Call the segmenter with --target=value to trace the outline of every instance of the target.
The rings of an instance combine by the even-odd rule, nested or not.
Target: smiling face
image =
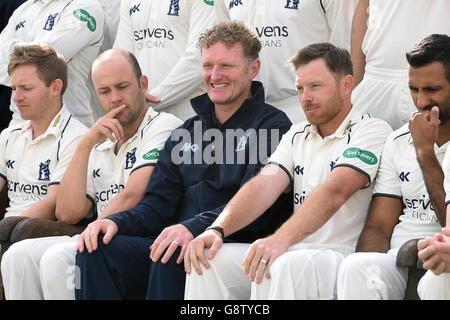
[[[13,99],[19,110],[21,117],[25,120],[29,120],[34,121],[48,117],[53,117],[53,112],[59,108],[61,104],[60,99],[61,88],[58,89],[58,85],[56,80],[47,86],[44,81],[39,78],[35,65],[31,64],[25,64],[16,67],[11,73],[11,80],[13,92]],[[55,105],[58,101],[60,105]]]
[[[120,53],[110,51],[112,55],[108,55],[94,63],[92,70],[92,80],[98,97],[101,104],[106,113],[113,109],[125,104],[126,108],[115,116],[124,127],[138,120],[141,114],[145,112],[144,108],[146,104],[145,99],[145,93],[147,89],[148,83],[147,77],[143,76],[138,80],[129,61]]]
[[[239,42],[228,49],[223,43],[219,42],[209,47],[202,49],[202,76],[209,97],[215,104],[215,108],[235,109],[240,107],[245,100],[251,96],[251,82],[257,74],[259,70],[260,62],[256,59],[250,62],[245,58],[242,46]]]
[[[346,93],[344,88],[350,84],[345,82],[350,80],[351,76],[342,77],[338,80],[334,77],[332,73],[328,70],[324,59],[320,58],[298,67],[296,71],[296,85],[301,104],[308,121],[320,129],[323,127],[337,128],[345,117],[348,110],[343,108],[344,102],[343,97]]]
[[[450,84],[447,80],[444,67],[441,62],[433,62],[422,67],[415,68],[409,67],[409,87],[412,98],[419,112],[428,111],[434,106],[439,107],[439,117],[442,126],[450,117]]]

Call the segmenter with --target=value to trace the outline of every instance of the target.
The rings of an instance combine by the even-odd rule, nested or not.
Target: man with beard
[[[185,269],[188,274],[185,295],[186,299],[333,299],[335,295],[335,279],[340,262],[355,249],[357,238],[362,229],[370,201],[373,180],[377,171],[382,148],[387,137],[392,131],[388,124],[381,120],[362,115],[352,106],[350,99],[353,84],[352,67],[349,52],[327,43],[318,43],[303,48],[291,60],[296,72],[296,86],[302,107],[308,120],[293,126],[283,137],[279,145],[261,172],[240,189],[208,230],[200,235],[190,243],[185,256]],[[223,238],[237,231],[256,219],[286,190],[292,186],[294,192],[294,213],[276,232],[249,245],[238,243],[223,243]],[[204,252],[205,247],[210,249],[206,256]],[[202,271],[199,261],[205,266]],[[196,272],[191,272],[192,265]]]
[[[341,266],[338,276],[338,299],[403,299],[407,281],[407,268],[395,266],[397,253],[402,244],[411,239],[431,236],[440,231],[446,222],[444,180],[444,173],[441,166],[450,138],[450,125],[449,120],[450,108],[450,38],[446,35],[432,34],[416,44],[406,55],[409,65],[409,86],[412,98],[418,110],[412,114],[409,122],[397,130],[387,139],[375,185],[374,194],[368,219],[358,241],[357,252],[345,259]]]
[[[450,269],[450,261],[449,257],[450,241],[450,225],[448,219],[445,227],[440,234],[427,238],[418,242],[419,257],[423,262],[424,269],[430,269],[422,278],[418,286],[418,293],[421,299],[450,299],[449,289],[450,289],[449,275]],[[432,76],[436,82],[440,79],[440,84],[439,88],[436,92],[437,96],[432,101],[439,105],[439,110],[445,111],[445,119],[440,117],[442,128],[442,123],[449,118],[450,106],[450,38],[443,36],[442,55],[445,58],[440,62],[434,63],[435,70]],[[444,173],[444,188],[446,195],[445,201],[447,208],[447,218],[450,214],[450,152],[446,152],[442,166]],[[447,124],[448,130],[450,130],[450,125]]]

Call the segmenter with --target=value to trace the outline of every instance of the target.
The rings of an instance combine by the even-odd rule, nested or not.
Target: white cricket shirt
[[[422,238],[440,232],[441,227],[434,212],[429,195],[426,188],[421,168],[416,158],[416,154],[413,142],[407,123],[400,128],[392,133],[387,140],[383,151],[379,171],[375,183],[373,196],[386,196],[401,199],[404,207],[403,212],[399,218],[399,222],[395,227],[391,239],[391,249],[399,248],[402,244],[411,239],[416,238]],[[439,163],[442,163],[447,148],[450,142],[448,142],[439,148],[435,143],[434,149]]]
[[[149,78],[149,93],[161,99],[161,103],[152,105],[155,110],[165,109],[164,111],[169,112],[184,120],[196,114],[190,104],[189,99],[205,92],[201,76],[201,55],[197,43],[199,35],[216,22],[214,11],[214,0],[121,0],[120,21],[114,46],[132,52],[137,58],[144,74]]]
[[[49,185],[59,183],[77,147],[79,141],[88,129],[68,112],[64,105],[54,118],[45,133],[33,140],[30,120],[26,121],[23,127],[12,130],[4,130],[0,137],[0,176],[7,181],[8,197],[10,202],[4,217],[19,215],[31,206],[46,197]]]
[[[276,150],[268,161],[281,167],[289,176],[294,188],[294,212],[298,209],[313,190],[327,180],[332,170],[337,167],[344,166],[350,167],[366,175],[368,179],[368,185],[354,193],[340,209],[320,228],[301,242],[303,244],[315,244],[320,247],[327,247],[349,251],[354,251],[356,243],[365,221],[372,193],[372,183],[378,169],[380,156],[385,140],[392,130],[384,121],[372,118],[366,115],[362,116],[353,108],[333,135],[323,138],[319,134],[314,126],[305,121],[300,124],[293,125],[289,131],[285,134]]]
[[[135,135],[126,141],[120,148],[116,155],[114,151],[116,143],[111,142],[109,139],[98,145],[92,150],[90,155],[87,176],[87,196],[97,207],[97,213],[100,214],[112,198],[118,194],[125,186],[128,179],[132,172],[144,166],[155,165],[159,155],[159,151],[163,148],[164,144],[174,129],[180,126],[183,122],[171,114],[157,112],[150,108],[146,112],[144,119]]]
[[[94,121],[92,109],[90,105],[90,95],[86,82],[89,76],[92,63],[96,57],[102,42],[104,18],[103,11],[97,0],[29,0],[15,10],[8,23],[0,35],[0,84],[10,86],[10,80],[7,70],[10,54],[16,45],[33,43],[48,44],[55,48],[65,59],[68,64],[68,87],[63,96],[63,101],[68,107],[70,112],[82,122],[88,126],[92,125]],[[10,108],[13,113],[13,123],[18,123],[23,121],[12,98]]]

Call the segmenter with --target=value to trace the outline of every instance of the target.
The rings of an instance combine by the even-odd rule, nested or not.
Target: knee
[[[33,239],[29,239],[14,243],[7,251],[3,254],[1,262],[2,268],[8,266],[12,264],[17,265],[24,265],[28,263],[34,263],[35,258],[33,254],[34,250],[33,249]]]
[[[353,277],[356,275],[364,273],[365,274],[380,273],[375,271],[380,268],[375,264],[374,259],[369,255],[365,253],[354,253],[346,257],[340,264],[338,273],[340,278],[350,276],[348,277]]]

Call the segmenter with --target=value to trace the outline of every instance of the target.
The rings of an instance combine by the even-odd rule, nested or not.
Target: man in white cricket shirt
[[[339,47],[350,49],[351,22],[358,0],[304,0],[300,1],[290,0],[275,1],[269,0],[215,0],[216,14],[219,20],[233,20],[242,21],[251,27],[259,36],[262,46],[260,55],[262,63],[257,79],[264,84],[267,103],[271,104],[285,112],[295,125],[306,119],[298,102],[297,92],[292,84],[295,83],[294,71],[288,61],[294,52],[313,43],[328,41]]]
[[[111,49],[100,55],[95,61],[92,67],[92,78],[98,96],[107,114],[98,120],[81,141],[61,183],[61,193],[58,197],[56,213],[59,220],[68,223],[75,223],[84,218],[92,206],[96,206],[100,219],[116,212],[134,207],[143,197],[154,166],[157,161],[159,152],[173,130],[183,122],[171,114],[157,112],[147,105],[145,95],[148,85],[147,77],[142,75],[136,58],[130,53],[120,49]],[[75,257],[76,236],[51,237],[25,240],[11,246],[3,257],[2,272],[6,299],[74,299]]]
[[[133,0],[122,0],[120,11],[120,22],[114,47],[125,49],[133,53],[139,62],[144,74],[150,74],[148,98],[155,110],[162,110],[175,115],[184,121],[195,115],[189,100],[205,92],[201,76],[201,59],[199,51],[196,45],[199,36],[215,23],[214,6],[214,0],[157,0],[153,1]]]
[[[446,215],[447,218],[445,226],[442,231],[433,236],[431,236],[419,241],[418,246],[419,251],[418,256],[423,262],[423,267],[428,270],[418,284],[418,293],[420,298],[424,300],[427,299],[450,299],[450,279],[449,274],[450,270],[449,249],[449,238],[450,234],[449,230],[450,200],[450,153],[447,148],[442,165],[442,169],[444,174],[444,187],[445,193]],[[442,47],[443,55],[443,69],[433,77],[440,78],[446,77],[441,82],[441,88],[433,93],[443,102],[439,104],[440,111],[445,105],[448,111],[450,107],[450,39],[447,34],[444,44]],[[436,98],[433,96],[433,102],[438,102]]]
[[[393,130],[383,121],[362,115],[351,105],[350,98],[353,82],[350,56],[347,50],[337,48],[327,42],[308,46],[299,51],[291,60],[296,70],[296,86],[301,103],[308,120],[293,126],[283,137],[279,145],[261,172],[240,189],[211,226],[221,230],[225,236],[232,234],[258,217],[282,193],[288,188],[294,188],[294,213],[274,234],[256,241],[250,245],[235,243],[224,244],[220,232],[209,229],[190,242],[185,258],[185,268],[188,273],[185,294],[186,299],[334,299],[336,276],[340,261],[354,250],[357,238],[362,229],[370,200],[373,180],[378,169],[380,154],[386,138]],[[205,255],[203,248],[209,248]]]
[[[445,206],[444,173],[441,168],[442,161],[450,143],[450,89],[450,38],[446,35],[432,35],[417,43],[406,55],[409,65],[409,86],[412,99],[418,109],[411,117],[409,122],[391,134],[384,147],[380,166],[375,184],[373,197],[369,214],[364,229],[359,238],[356,253],[346,258],[341,265],[338,275],[338,299],[404,299],[408,275],[408,268],[396,266],[397,253],[402,244],[411,239],[431,236],[440,231],[446,220]]]
[[[103,11],[97,0],[31,0],[26,2],[14,11],[7,25],[0,34],[0,84],[10,86],[10,79],[7,73],[7,67],[9,60],[9,55],[17,44],[35,43],[52,45],[56,51],[64,56],[68,66],[68,79],[67,90],[63,98],[64,103],[70,112],[89,128],[94,122],[93,111],[90,105],[90,96],[87,85],[91,65],[97,55],[102,42],[104,19]],[[12,98],[10,108],[13,114],[10,126],[23,122]]]
[[[12,130],[4,129],[0,137],[0,190],[6,188],[10,206],[6,208],[5,217],[14,216],[24,216],[56,220],[55,212],[56,200],[60,182],[67,167],[75,152],[77,145],[87,128],[69,113],[67,106],[62,103],[62,97],[67,85],[67,65],[63,58],[51,47],[47,45],[26,45],[16,47],[10,57],[8,72],[11,78],[13,92],[12,97],[17,105],[21,116],[25,121],[22,125]]]
[[[355,89],[352,95],[352,102],[363,113],[368,113],[372,116],[380,118],[388,122],[395,131],[408,121],[411,115],[416,109],[408,89],[408,65],[404,53],[420,40],[433,33],[446,34],[450,33],[450,20],[448,16],[450,9],[450,1],[434,0],[427,1],[417,0],[360,0],[355,12],[352,28],[352,48],[351,53],[355,74]]]

